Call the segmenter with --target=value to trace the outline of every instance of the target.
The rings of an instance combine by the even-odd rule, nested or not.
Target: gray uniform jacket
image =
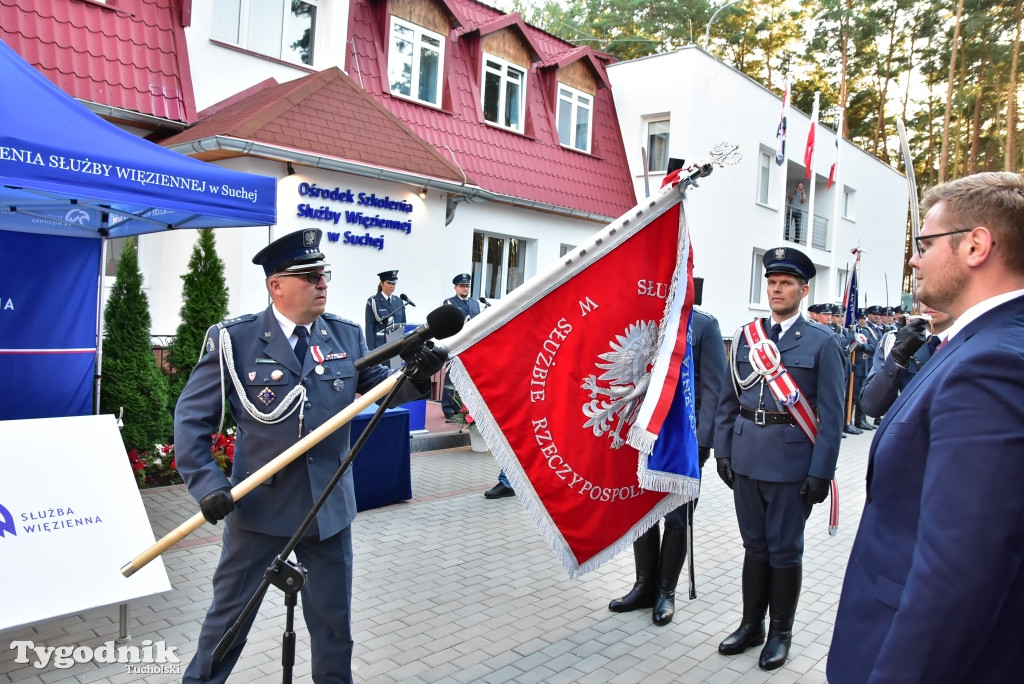
[[[694,362],[694,377],[695,399],[698,408],[697,429],[697,442],[700,447],[714,448],[715,416],[723,385],[726,379],[727,364],[724,345],[719,324],[714,316],[695,307],[692,315],[691,338]]]
[[[309,433],[352,402],[356,392],[366,392],[391,374],[385,366],[373,366],[357,373],[353,363],[368,352],[359,325],[328,313],[313,322],[306,359],[301,366],[270,307],[258,315],[252,314],[219,323],[208,330],[203,353],[180,397],[175,410],[175,452],[178,469],[195,500],[230,484],[210,453],[211,435],[217,431],[221,413],[221,328],[230,334],[235,370],[249,402],[265,414],[274,410],[293,387],[300,383],[306,388],[303,435]],[[286,538],[294,533],[349,451],[349,427],[347,423],[243,498],[229,518],[239,528]],[[230,485],[235,485],[290,447],[300,438],[298,410],[280,423],[269,425],[260,422],[244,408],[232,382],[225,372],[227,397],[237,428],[233,470]],[[320,539],[328,538],[348,526],[357,512],[351,467],[318,513],[316,521]],[[403,401],[423,395],[406,382],[402,397]],[[318,364],[313,351],[325,359]],[[316,373],[316,366],[323,366],[323,373]]]
[[[444,300],[443,304],[449,304],[458,308],[463,313],[467,320],[472,318],[481,313],[480,304],[478,300],[471,298],[463,299],[456,295]]]
[[[753,479],[774,482],[802,482],[808,475],[827,480],[833,479],[844,421],[844,400],[843,363],[838,338],[830,329],[800,317],[781,338],[778,344],[782,362],[818,416],[818,430],[816,442],[812,444],[799,426],[786,424],[760,426],[740,415],[740,405],[755,411],[758,407],[762,383],[758,382],[737,396],[733,381],[724,383],[718,409],[715,448],[715,458],[730,458],[733,471]],[[740,332],[736,357],[739,376],[744,379],[754,371],[748,360],[750,349]],[[782,413],[786,407],[778,406],[765,385],[763,409]]]

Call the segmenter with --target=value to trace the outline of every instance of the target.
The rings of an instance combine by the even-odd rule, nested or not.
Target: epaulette
[[[716,318],[710,313],[695,306],[693,308],[693,312],[701,314],[710,319]]]
[[[257,317],[256,314],[246,314],[244,315],[222,321],[217,323],[216,327],[221,328],[226,328],[242,322],[254,321]]]
[[[342,317],[335,314],[324,312],[326,313],[321,314],[323,318],[335,322],[343,323],[354,327],[358,327],[358,324],[348,319]]]
[[[813,321],[807,320],[807,329],[816,329],[828,335],[832,335],[835,334],[833,330],[820,323]]]

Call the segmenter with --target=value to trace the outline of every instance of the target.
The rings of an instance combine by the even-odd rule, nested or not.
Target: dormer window
[[[560,144],[584,152],[589,153],[591,149],[591,125],[593,106],[593,96],[559,82],[558,87],[557,120],[557,126]]]
[[[316,24],[317,0],[214,0],[211,37],[260,54],[298,64],[313,65]]]
[[[525,114],[526,70],[522,67],[484,52],[483,59],[483,110],[485,120],[496,125],[522,133]]]
[[[388,71],[391,94],[436,106],[440,106],[445,42],[443,35],[391,15],[391,32]]]

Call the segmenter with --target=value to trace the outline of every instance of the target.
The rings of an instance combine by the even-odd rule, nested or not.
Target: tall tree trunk
[[[847,81],[848,59],[848,47],[850,32],[850,19],[852,11],[852,0],[847,0],[842,17],[840,41],[841,59],[840,82],[840,95],[839,93],[840,105],[844,111],[848,111],[848,92]],[[849,138],[849,116],[844,116],[841,134],[843,138]]]
[[[942,135],[938,177],[939,184],[945,182],[949,158],[949,143],[954,82],[961,24],[964,5],[964,0],[958,0],[953,38],[951,42],[952,52],[950,59],[944,121]]]
[[[909,39],[908,58],[905,73],[907,76],[906,86],[902,100],[902,105],[901,118],[906,122],[910,85],[913,78],[914,70],[915,43],[919,21],[919,14],[915,12],[913,15],[913,20],[911,25]]]
[[[977,80],[976,93],[972,123],[972,130],[970,150],[968,164],[968,174],[975,174],[978,170],[978,161],[980,153],[979,149],[981,138],[980,134],[981,124],[981,110],[983,87],[983,68],[979,65]]]
[[[896,49],[896,22],[898,11],[898,5],[894,4],[890,18],[889,29],[889,44],[886,57],[885,68],[879,97],[878,116],[875,135],[875,154],[886,164],[890,164],[890,157],[886,143],[887,137],[885,133],[886,123],[885,111],[888,87],[891,80],[893,56]],[[877,149],[881,144],[882,155],[877,154]]]
[[[1011,67],[1007,92],[1006,135],[1004,169],[1015,173],[1017,168],[1016,159],[1017,155],[1016,148],[1017,126],[1016,105],[1018,96],[1017,87],[1017,78],[1021,37],[1022,5],[1024,5],[1024,0],[1017,0],[1015,7],[1015,39],[1013,49]]]

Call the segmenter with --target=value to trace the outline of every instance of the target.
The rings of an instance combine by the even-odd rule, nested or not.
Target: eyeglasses
[[[326,270],[321,272],[280,273],[276,274],[279,277],[284,277],[288,276],[295,277],[303,277],[310,285],[317,285],[322,277],[326,282],[330,282],[331,278],[331,271]]]
[[[974,229],[962,229],[952,231],[915,237],[914,239],[917,252],[919,256],[923,256],[929,248],[925,243],[936,238],[948,236],[972,231]]]

